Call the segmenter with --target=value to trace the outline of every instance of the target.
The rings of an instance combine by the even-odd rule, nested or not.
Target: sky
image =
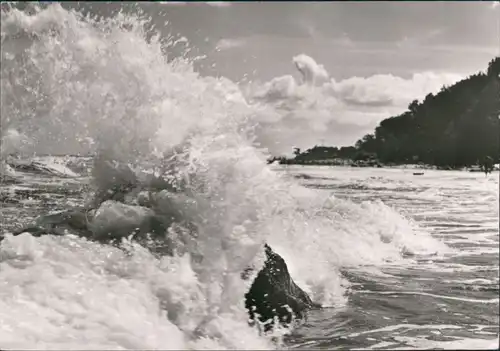
[[[489,61],[500,52],[500,6],[491,1],[477,2],[359,2],[339,1],[335,2],[243,2],[183,3],[163,2],[169,28],[187,38],[192,47],[198,49],[192,54],[206,54],[209,58],[198,67],[202,74],[221,75],[236,81],[251,81],[268,82],[277,77],[291,75],[298,81],[300,75],[294,66],[293,57],[304,54],[314,59],[328,74],[331,83],[320,92],[325,95],[317,105],[321,112],[305,110],[288,117],[286,122],[262,124],[268,135],[263,138],[271,139],[282,133],[283,148],[276,148],[282,152],[291,146],[290,139],[303,148],[322,143],[333,145],[351,145],[366,133],[371,132],[382,119],[401,113],[414,98],[422,99],[430,92],[436,93],[444,84],[448,85],[486,68]],[[333,95],[337,100],[327,99]]]
[[[328,72],[337,79],[378,74],[394,74],[407,77],[413,73],[428,71],[468,74],[483,68],[492,56],[499,53],[500,37],[498,23],[500,19],[500,9],[493,1],[453,2],[340,2],[262,2],[222,3],[218,6],[188,3],[165,3],[171,28],[187,37],[193,45],[209,52],[216,65],[212,72],[237,80],[250,71],[257,70],[257,77],[269,79],[277,75],[286,74],[290,71],[291,57],[301,53],[305,53],[324,65]]]
[[[486,68],[489,61],[496,55],[500,55],[500,5],[494,1],[362,2],[339,1],[334,2],[178,2],[164,1],[140,5],[164,34],[170,33],[188,39],[191,56],[206,55],[206,59],[196,62],[195,67],[201,75],[223,76],[259,92],[261,100],[274,107],[285,106],[285,110],[278,119],[261,121],[262,131],[261,139],[270,145],[272,138],[277,139],[272,151],[283,152],[297,146],[304,148],[321,143],[340,146],[351,145],[365,134],[371,132],[381,120],[403,112],[413,99],[423,99],[429,92],[436,93],[444,85],[448,85]],[[78,7],[95,14],[106,15],[124,8],[131,8],[136,5],[117,2],[107,3],[68,3],[63,7]],[[309,67],[321,79],[308,84],[314,86],[307,90],[300,86],[303,82],[293,59],[301,55],[310,58]],[[170,53],[171,57],[183,53],[183,43]]]

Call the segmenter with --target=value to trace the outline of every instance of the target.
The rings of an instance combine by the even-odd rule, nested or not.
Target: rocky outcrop
[[[302,319],[306,310],[313,308],[318,308],[321,306],[314,303],[308,295],[293,280],[289,273],[288,268],[284,260],[280,255],[273,251],[269,245],[265,244],[266,261],[262,270],[260,271],[252,284],[250,289],[245,296],[245,305],[249,313],[251,320],[260,322],[264,324],[264,330],[269,330],[276,322],[276,316],[279,323],[283,325],[288,325],[297,319]]]

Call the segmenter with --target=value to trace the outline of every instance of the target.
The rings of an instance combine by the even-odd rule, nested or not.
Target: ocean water
[[[222,348],[258,348],[393,349],[458,348],[491,349],[497,347],[499,327],[499,297],[498,176],[475,173],[426,170],[423,176],[414,176],[412,169],[378,169],[372,168],[273,166],[273,171],[311,191],[308,195],[315,198],[327,196],[328,201],[303,223],[288,224],[307,234],[306,226],[314,226],[308,237],[283,242],[284,237],[271,233],[267,239],[285,258],[295,279],[325,305],[323,309],[309,312],[306,323],[290,331],[275,345],[265,337],[252,333],[243,316],[232,315],[217,319],[217,331],[205,332],[206,339],[189,337],[187,332],[204,313],[203,298],[195,288],[197,279],[187,260],[156,259],[141,249],[130,257],[116,249],[92,243],[76,237],[45,236],[37,239],[26,233],[14,238],[6,233],[39,215],[83,204],[89,177],[57,176],[16,172],[17,184],[4,184],[1,188],[4,241],[0,245],[1,321],[0,343],[3,349],[32,347],[52,349]],[[41,162],[50,165],[59,164],[59,171],[67,164],[76,168],[68,158],[41,158]],[[182,314],[182,319],[174,318],[175,312]],[[273,226],[274,218],[266,225]]]
[[[364,265],[342,269],[350,284],[349,301],[344,311],[320,311],[298,332],[294,341],[301,347],[336,349],[350,348],[371,349],[498,349],[499,319],[499,238],[498,229],[499,221],[498,198],[499,186],[498,173],[487,177],[483,174],[454,171],[427,170],[420,176],[413,175],[414,170],[401,168],[393,169],[325,167],[290,167],[285,171],[299,179],[302,185],[320,191],[332,191],[337,198],[348,199],[358,204],[370,204],[382,202],[399,213],[422,230],[446,245],[447,249],[435,254],[409,255],[404,261],[389,262],[383,265]],[[418,234],[413,239],[420,242]],[[434,244],[422,244],[429,248]]]
[[[3,240],[0,245],[0,349],[184,349],[367,348],[493,348],[498,346],[498,259],[498,176],[460,172],[426,171],[423,176],[414,176],[411,170],[290,167],[267,165],[271,135],[262,125],[298,114],[326,113],[322,94],[313,85],[322,73],[312,60],[300,55],[294,58],[305,79],[299,85],[291,76],[265,84],[253,93],[225,78],[202,77],[194,70],[192,60],[169,58],[169,49],[176,45],[174,38],[151,31],[147,16],[122,13],[97,20],[52,4],[41,9],[34,6],[24,11],[9,9],[1,12],[1,164],[0,210]],[[11,232],[41,215],[87,203],[97,182],[90,157],[38,156],[34,154],[93,154],[97,152],[141,171],[161,172],[185,187],[187,195],[199,205],[185,216],[198,227],[196,243],[175,257],[155,257],[142,247],[131,243],[127,251],[85,240],[74,235],[34,237],[27,233],[12,237]],[[292,278],[324,308],[310,313],[303,325],[265,335],[248,326],[243,297],[250,284],[239,278],[244,267],[263,265],[262,246],[265,241],[286,259]],[[14,154],[29,162],[36,161],[41,172],[15,171],[7,165]]]

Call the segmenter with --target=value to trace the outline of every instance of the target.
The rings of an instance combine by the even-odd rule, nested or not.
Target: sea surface
[[[300,70],[302,81],[290,75],[278,76],[267,82],[236,83],[227,78],[200,75],[195,68],[204,58],[190,56],[191,48],[181,33],[170,33],[161,3],[131,6],[100,17],[78,12],[69,3],[1,3],[0,218],[0,349],[131,350],[173,349],[210,350],[261,349],[494,348],[499,346],[499,174],[424,170],[423,176],[409,168],[285,167],[266,163],[267,158],[304,137],[304,129],[324,130],[333,121],[352,118],[342,114],[350,108],[336,93],[334,80],[318,85],[325,69],[304,53],[293,57],[288,64]],[[92,242],[70,231],[65,235],[11,234],[40,216],[90,203],[94,191],[111,185],[117,179],[94,165],[91,158],[39,155],[94,155],[114,161],[121,177],[127,164],[144,183],[152,173],[183,189],[165,206],[158,206],[158,211],[183,213],[168,231],[168,239],[182,248],[176,255],[157,257],[144,247],[124,239],[121,248]],[[309,312],[307,320],[288,330],[277,329],[265,336],[249,326],[243,300],[252,280],[241,280],[241,272],[248,267],[263,267],[265,242],[284,258],[294,281],[324,308]],[[117,202],[100,212],[102,224],[126,221]]]
[[[309,324],[297,332],[298,347],[337,349],[359,348],[380,349],[412,348],[423,349],[463,349],[498,348],[499,322],[499,180],[498,173],[487,176],[481,173],[427,170],[422,175],[414,176],[415,169],[374,169],[327,167],[291,167],[284,170],[301,179],[301,185],[322,191],[331,191],[338,197],[361,203],[365,201],[381,201],[403,214],[425,231],[447,245],[451,249],[447,254],[409,257],[404,263],[388,264],[383,267],[353,267],[342,271],[351,283],[349,303],[343,311],[323,311],[312,316]]]
[[[338,255],[345,255],[338,267],[347,287],[344,301],[309,313],[307,322],[284,335],[278,347],[309,349],[492,349],[498,346],[499,322],[499,287],[498,174],[486,175],[478,173],[426,170],[423,175],[413,175],[413,169],[391,169],[332,167],[273,166],[273,171],[320,195],[325,193],[363,207],[373,226],[366,229],[367,222],[361,219],[343,223],[368,235],[381,229],[388,231],[385,242],[395,242],[395,235],[403,236],[409,233],[390,233],[409,229],[401,221],[410,222],[419,231],[408,239],[400,258],[387,258],[381,262],[369,256],[380,257],[383,246],[359,241],[363,237],[340,238],[341,250],[326,250]],[[0,300],[1,348],[95,349],[100,346],[114,349],[151,348],[168,348],[171,343],[164,340],[171,332],[153,307],[159,296],[151,296],[152,282],[146,279],[168,279],[162,276],[148,277],[157,263],[139,256],[137,264],[151,264],[151,268],[139,268],[113,250],[78,239],[36,238],[23,234],[0,245]],[[17,172],[18,184],[2,184],[0,191],[3,234],[26,223],[37,216],[83,204],[89,176],[77,176],[68,168],[69,177]],[[293,274],[302,259],[287,254],[286,248],[283,252]],[[75,164],[61,158],[40,159],[47,164],[58,164],[64,174],[64,164]],[[336,228],[333,224],[329,234],[333,239],[319,244],[335,245]],[[363,256],[367,263],[349,257],[350,251]],[[312,253],[306,260],[322,259],[322,255]],[[411,247],[420,249],[426,253],[411,253]],[[376,224],[393,220],[393,226]],[[375,218],[367,213],[377,211]]]

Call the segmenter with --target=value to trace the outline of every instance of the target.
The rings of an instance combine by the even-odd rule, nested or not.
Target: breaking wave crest
[[[151,170],[170,177],[196,205],[186,216],[198,226],[196,244],[183,254],[158,258],[139,245],[131,244],[128,252],[72,236],[45,236],[36,238],[27,233],[17,236],[7,235],[0,248],[0,310],[5,312],[4,324],[0,331],[1,347],[23,348],[35,345],[43,348],[140,349],[261,349],[274,347],[270,340],[248,326],[243,297],[249,286],[240,277],[240,271],[250,265],[258,267],[263,263],[262,244],[267,242],[284,257],[295,280],[317,301],[325,305],[340,306],[346,302],[348,285],[339,272],[342,267],[383,264],[389,261],[404,261],[406,253],[429,253],[446,248],[394,210],[380,202],[355,203],[299,186],[296,182],[273,171],[266,163],[267,151],[255,144],[262,104],[247,100],[238,86],[226,78],[202,77],[195,72],[191,62],[183,59],[170,60],[168,53],[172,41],[147,28],[148,19],[141,15],[120,14],[108,19],[87,17],[53,4],[29,13],[14,8],[2,12],[1,37],[2,41],[1,100],[2,142],[20,153],[73,154],[101,154],[142,171]],[[313,74],[305,72],[305,81]]]

